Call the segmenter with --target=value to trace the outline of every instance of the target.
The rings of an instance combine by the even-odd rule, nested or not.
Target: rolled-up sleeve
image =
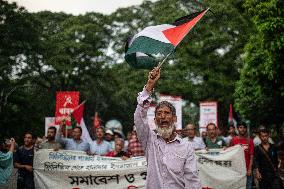
[[[145,88],[144,88],[142,92],[138,93],[137,102],[138,103],[134,114],[134,122],[137,130],[137,134],[138,138],[141,143],[144,150],[146,149],[149,135],[149,131],[150,131],[147,118],[147,112],[151,101],[150,94]]]
[[[189,150],[187,159],[185,164],[184,173],[185,185],[185,189],[201,189],[202,187],[200,180],[198,176],[198,173],[196,159],[195,153],[193,148]]]

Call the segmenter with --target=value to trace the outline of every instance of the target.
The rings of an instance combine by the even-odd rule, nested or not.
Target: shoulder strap
[[[266,158],[274,170],[275,172],[277,170],[272,161],[265,149],[263,147],[261,143],[259,146],[259,148]]]

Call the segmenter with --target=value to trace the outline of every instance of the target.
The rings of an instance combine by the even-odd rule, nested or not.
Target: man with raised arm
[[[160,77],[160,68],[154,68],[149,74],[147,83],[143,89],[143,91],[138,94],[137,100],[138,104],[134,116],[134,120],[137,130],[138,137],[146,153],[148,167],[147,168],[146,189],[169,189],[167,188],[175,189],[202,189],[198,175],[195,156],[194,149],[190,143],[181,139],[175,132],[175,124],[177,119],[175,107],[170,103],[166,101],[162,101],[156,106],[154,119],[156,126],[156,130],[150,130],[147,120],[147,111],[149,107],[151,99],[150,96],[156,83]]]
[[[9,180],[10,176],[12,175],[13,167],[13,154],[15,147],[15,142],[14,138],[10,138],[12,139],[6,139],[5,143],[1,144],[0,142],[0,187],[5,185]],[[6,152],[4,151],[9,150]]]
[[[82,128],[78,126],[75,127],[72,132],[72,138],[63,138],[61,135],[62,128],[65,124],[65,120],[63,120],[60,125],[59,130],[56,137],[56,142],[58,142],[66,148],[63,149],[67,150],[82,151],[83,151],[89,154],[90,148],[90,146],[88,142],[81,139],[82,133]]]

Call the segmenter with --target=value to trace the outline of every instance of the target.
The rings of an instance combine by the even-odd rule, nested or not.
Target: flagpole
[[[67,125],[65,125],[65,138],[68,138],[68,134]]]
[[[174,50],[172,51],[160,62],[159,63],[157,66],[158,69],[161,68],[161,67],[164,63],[167,58],[174,52]]]
[[[76,107],[74,108],[72,112],[76,110],[83,104],[88,100],[84,100],[83,102]]]

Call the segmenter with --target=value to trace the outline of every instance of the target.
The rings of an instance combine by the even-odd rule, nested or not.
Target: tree
[[[1,28],[1,39],[6,40],[0,50],[1,69],[1,89],[5,89],[4,93],[10,95],[4,109],[2,108],[0,124],[7,125],[9,133],[23,133],[23,129],[30,128],[36,131],[39,136],[43,134],[43,125],[44,116],[54,116],[56,91],[71,90],[80,91],[82,100],[87,100],[85,115],[87,125],[91,125],[91,116],[98,111],[103,121],[117,119],[122,122],[126,130],[132,129],[133,121],[133,115],[136,105],[136,96],[147,79],[148,70],[136,70],[130,67],[124,60],[124,46],[126,39],[148,26],[167,23],[171,23],[177,18],[210,6],[214,14],[209,11],[177,48],[175,53],[162,68],[162,76],[156,89],[157,92],[173,95],[180,95],[187,102],[184,111],[191,114],[191,118],[185,116],[182,120],[198,122],[198,102],[205,100],[218,100],[221,124],[226,124],[229,104],[233,99],[234,85],[238,77],[238,71],[242,66],[243,47],[247,40],[249,35],[254,28],[250,27],[250,20],[246,19],[247,14],[243,12],[242,1],[192,1],[162,0],[154,2],[144,1],[142,5],[119,9],[109,16],[96,13],[91,13],[77,16],[61,13],[42,12],[31,14],[13,4],[4,3],[9,11],[3,9],[1,15],[11,15],[11,20],[5,27]],[[20,125],[21,129],[15,131],[8,126]],[[17,73],[13,72],[15,67],[20,68]]]
[[[283,9],[284,5],[283,1],[278,0],[260,1],[256,1],[246,0],[245,7],[249,13],[256,31],[250,38],[249,42],[246,44],[244,60],[244,65],[241,71],[240,79],[237,83],[235,92],[236,102],[236,107],[245,118],[250,120],[257,125],[260,124],[283,124],[284,116],[284,77],[283,56],[284,38],[283,29],[284,31]]]
[[[29,90],[35,87],[29,82],[29,79],[22,75],[23,69],[28,66],[27,58],[33,55],[35,50],[39,44],[39,37],[38,33],[40,25],[38,21],[22,7],[18,7],[15,3],[8,3],[7,1],[1,0],[0,3],[0,78],[0,127],[1,131],[6,131],[0,133],[0,137],[7,136],[17,136],[19,137],[23,134],[23,130],[30,129],[32,124],[34,126],[38,124],[37,120],[32,119],[38,115],[30,110],[38,110],[36,103],[32,104],[32,95],[35,94]]]
[[[134,34],[146,26],[167,23],[171,23],[177,18],[202,9],[209,6],[214,13],[208,12],[202,20],[195,27],[177,48],[174,56],[172,56],[162,68],[162,76],[156,89],[156,91],[167,94],[182,96],[187,102],[187,106],[191,103],[198,105],[199,101],[208,100],[215,100],[219,101],[220,125],[225,125],[227,121],[230,102],[234,101],[233,95],[235,84],[239,75],[238,71],[242,66],[242,61],[241,57],[245,43],[247,42],[248,36],[253,28],[249,27],[250,22],[246,17],[246,13],[243,13],[242,1],[214,1],[197,3],[199,1],[190,2],[170,0],[164,0],[153,3],[149,2],[145,2],[139,7],[133,7],[119,10],[112,15],[113,22],[116,26],[116,31],[124,31],[114,35],[114,51],[118,56],[124,51],[121,43],[121,39],[129,37],[129,33]],[[139,82],[135,79],[140,86],[131,87],[138,92],[143,84],[141,81],[141,74],[146,79],[146,75],[145,71],[135,70],[128,68],[127,78],[135,78],[139,75]],[[131,96],[131,102],[135,102],[135,96]],[[127,69],[127,66],[121,66],[121,68]],[[125,90],[118,87],[119,91]]]

